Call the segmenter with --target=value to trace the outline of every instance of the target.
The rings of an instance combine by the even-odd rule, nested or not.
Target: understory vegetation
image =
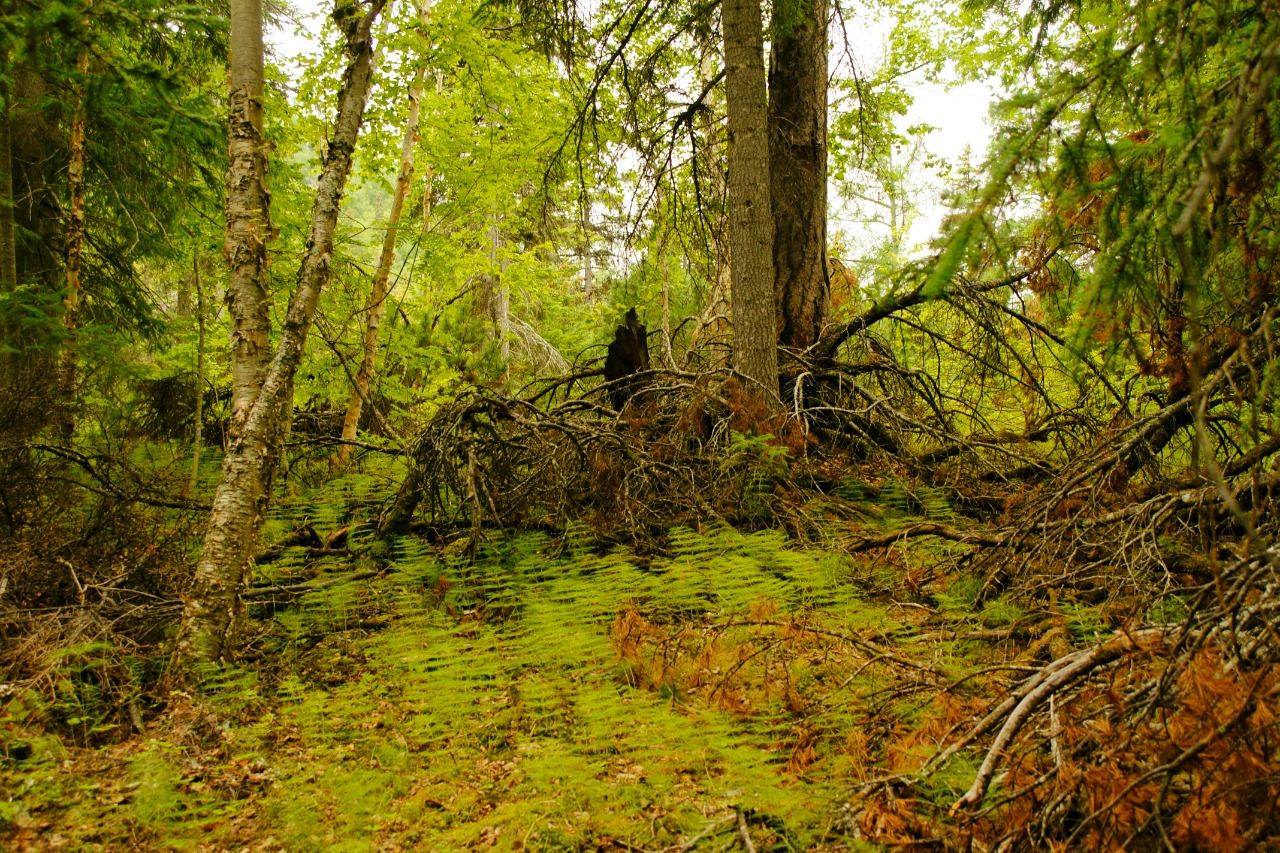
[[[964,850],[1256,850],[1280,846],[1280,289],[1280,11],[1274,2],[949,4],[749,3],[540,4],[338,2],[308,56],[248,61],[264,31],[259,3],[10,2],[0,8],[0,849],[842,851],[911,847]],[[996,85],[986,153],[931,157],[931,128],[907,123],[918,83]],[[884,31],[884,56],[864,62],[851,34]],[[909,236],[931,207],[942,208],[936,237]],[[293,10],[268,5],[266,22],[288,27]]]

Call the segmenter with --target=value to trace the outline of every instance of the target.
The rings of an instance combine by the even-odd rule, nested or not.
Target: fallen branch
[[[95,466],[91,457],[71,449],[42,444],[31,444],[31,449],[45,452],[69,462],[82,469],[94,480],[100,484],[99,488],[75,481],[69,481],[87,490],[105,497],[111,497],[127,502],[165,508],[209,512],[210,504],[171,497],[148,495],[141,492],[129,493],[113,481],[110,477]]]
[[[1053,662],[1043,671],[1028,681],[1016,703],[1013,696],[984,719],[975,730],[989,728],[1004,710],[1012,706],[1002,727],[989,748],[970,788],[951,808],[950,813],[954,815],[979,803],[985,795],[1001,758],[1026,721],[1038,707],[1057,693],[1080,678],[1136,649],[1165,638],[1168,632],[1166,628],[1151,628],[1131,634],[1123,634],[1091,648],[1073,652]],[[979,735],[972,733],[961,742],[970,742]],[[959,750],[949,748],[945,753],[948,757]],[[931,760],[927,766],[936,766],[936,762]]]
[[[988,533],[979,531],[963,530],[935,522],[925,522],[876,536],[864,537],[845,547],[850,554],[889,546],[911,538],[923,536],[934,536],[964,544],[971,544],[989,547],[1001,547],[1009,544],[1013,537],[1013,531]]]

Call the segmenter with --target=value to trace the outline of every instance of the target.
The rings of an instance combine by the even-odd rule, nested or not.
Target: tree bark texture
[[[818,340],[829,311],[830,299],[826,244],[827,188],[827,86],[828,79],[827,0],[779,0],[774,9],[769,77],[769,122],[770,188],[774,221],[773,256],[779,342],[785,348],[806,349]]]
[[[225,218],[226,224],[225,252],[229,274],[226,298],[231,319],[232,385],[232,414],[229,432],[233,440],[243,429],[249,411],[262,386],[270,354],[270,297],[267,281],[267,244],[272,235],[269,209],[270,195],[267,185],[267,154],[263,130],[264,54],[262,24],[262,0],[231,0],[229,115]]]
[[[0,292],[13,290],[17,285],[17,251],[14,208],[14,191],[11,122],[10,113],[11,99],[10,88],[7,81],[0,81]],[[0,55],[0,63],[8,68],[8,55]]]
[[[48,84],[28,60],[10,62],[10,97],[9,122],[12,168],[17,276],[22,283],[42,283],[51,291],[59,291],[65,284],[65,233],[62,213],[66,205],[58,196],[57,182],[49,179],[61,166],[51,164],[49,154],[65,145],[66,136],[51,111],[44,107],[53,95]]]
[[[0,76],[4,78],[3,130],[8,144],[0,144],[0,156],[6,160],[0,167],[0,289],[22,284],[37,285],[46,293],[61,293],[66,286],[66,197],[60,181],[70,162],[62,157],[51,157],[51,152],[69,150],[68,136],[47,105],[53,94],[30,58],[10,54]],[[0,399],[16,401],[20,397],[31,405],[21,427],[30,435],[48,426],[56,426],[64,411],[59,402],[62,389],[60,353],[52,350],[42,329],[26,327],[13,317],[0,331],[5,352],[0,354]],[[48,179],[56,174],[60,180],[53,182]]]
[[[773,223],[769,187],[769,146],[767,128],[767,98],[763,54],[763,32],[759,0],[724,0],[722,7],[729,139],[728,164],[728,195],[735,366],[756,388],[752,389],[768,406],[778,405],[777,335],[775,329],[773,246]]]
[[[241,431],[233,435],[227,448],[194,581],[185,606],[175,660],[180,668],[198,661],[218,662],[230,656],[232,639],[241,608],[241,592],[260,527],[268,506],[275,468],[279,461],[282,441],[292,403],[293,382],[321,291],[328,279],[338,211],[367,102],[373,70],[372,26],[387,0],[372,0],[363,8],[340,5],[334,17],[344,35],[348,62],[339,96],[339,106],[318,183],[304,255],[278,343],[258,391],[247,408]]]
[[[86,46],[81,48],[77,61],[78,80],[75,106],[70,132],[67,174],[68,188],[68,220],[66,226],[65,279],[63,324],[67,332],[67,341],[60,360],[61,402],[66,407],[60,414],[60,429],[66,439],[74,434],[74,404],[77,397],[76,359],[74,349],[74,338],[81,302],[83,254],[86,235],[85,186],[87,127],[87,79],[89,71],[89,50]],[[92,0],[86,0],[84,22],[87,29],[89,23],[88,14]]]
[[[376,364],[379,329],[385,314],[390,273],[394,258],[400,222],[413,175],[424,73],[424,68],[420,66],[416,69],[410,86],[408,112],[402,143],[398,177],[392,199],[378,265],[372,283],[362,344],[362,356],[344,418],[341,437],[344,443],[339,446],[336,459],[343,463],[349,458],[356,435],[364,403],[368,394]]]

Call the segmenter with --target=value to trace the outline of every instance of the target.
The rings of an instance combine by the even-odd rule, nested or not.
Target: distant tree
[[[0,293],[12,292],[17,287],[17,252],[14,213],[14,194],[11,119],[11,85],[7,74],[0,76]],[[9,68],[9,52],[6,46],[0,46],[0,67]]]
[[[344,462],[349,458],[376,365],[379,330],[385,313],[391,269],[394,260],[401,219],[413,178],[416,146],[419,140],[419,119],[426,65],[420,62],[415,69],[408,90],[409,105],[402,138],[397,178],[389,208],[378,262],[371,285],[361,349],[361,357],[345,413],[341,436],[343,441],[336,454],[337,461]],[[418,19],[425,19],[427,6],[426,0],[418,0]]]
[[[161,0],[118,0],[111,2],[15,0],[0,19],[0,283],[0,324],[4,330],[3,396],[14,398],[38,389],[41,402],[21,428],[37,431],[55,423],[65,438],[75,430],[79,402],[88,397],[91,383],[102,389],[121,376],[125,339],[154,341],[160,330],[161,289],[143,281],[147,264],[177,252],[172,236],[205,214],[214,194],[205,178],[214,174],[222,155],[213,104],[203,80],[225,53],[225,23],[201,3],[175,5]],[[94,366],[76,376],[76,365],[89,362]]]

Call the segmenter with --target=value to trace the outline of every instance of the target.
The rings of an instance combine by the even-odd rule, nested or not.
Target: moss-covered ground
[[[50,720],[63,712],[29,694],[8,696],[0,721],[7,746],[0,767],[0,841],[8,849],[466,850],[471,849],[587,850],[860,849],[919,812],[940,814],[970,782],[974,762],[961,755],[896,813],[857,807],[859,786],[878,776],[919,766],[958,720],[971,717],[981,689],[999,670],[968,677],[1006,656],[998,643],[964,637],[1013,637],[1018,608],[966,608],[963,584],[903,601],[884,591],[885,577],[933,558],[923,547],[886,558],[850,558],[836,549],[791,547],[779,533],[673,530],[661,552],[642,554],[573,537],[519,536],[485,547],[478,561],[407,538],[386,545],[377,575],[332,559],[303,596],[271,606],[255,598],[249,660],[210,676],[201,691],[172,693],[139,731],[50,734]],[[91,678],[92,665],[63,673],[69,682]]]

